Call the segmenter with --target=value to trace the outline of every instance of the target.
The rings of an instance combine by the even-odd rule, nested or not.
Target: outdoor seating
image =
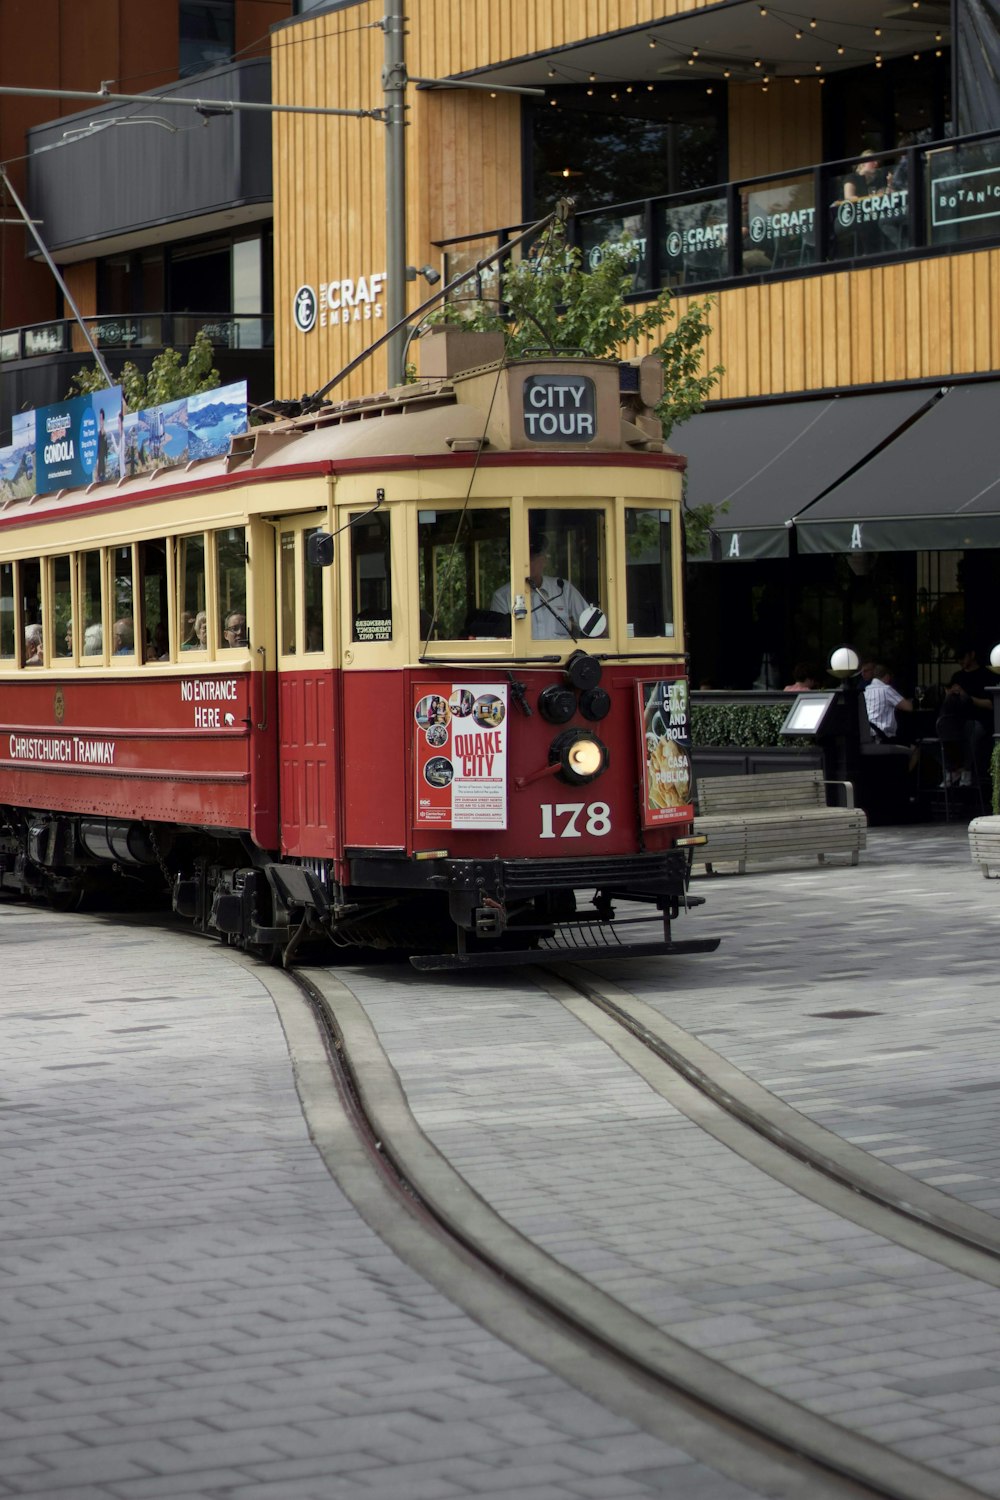
[[[814,857],[822,864],[828,854],[848,854],[852,865],[858,865],[860,850],[866,846],[867,818],[863,810],[855,807],[851,782],[826,782],[820,770],[797,770],[772,774],[700,778],[698,782],[698,813],[695,818],[695,833],[707,835],[708,843],[694,850],[695,863],[704,865],[709,874],[717,864],[736,862],[740,874],[745,872],[748,862],[771,862],[796,857]],[[828,805],[829,788],[840,788],[844,805]]]
[[[979,866],[984,878],[996,878],[992,873],[1000,874],[1000,817],[993,815],[984,815],[970,821],[968,833],[971,857],[974,863]]]

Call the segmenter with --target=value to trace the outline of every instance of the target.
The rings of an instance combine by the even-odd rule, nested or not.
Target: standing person
[[[891,669],[883,664],[875,664],[873,676],[864,693],[866,710],[874,739],[886,742],[895,742],[898,732],[896,712],[900,707],[905,711],[912,711],[912,700],[903,697],[893,685]]]

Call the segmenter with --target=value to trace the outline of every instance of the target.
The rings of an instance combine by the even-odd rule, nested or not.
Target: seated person
[[[963,684],[964,672],[955,672],[943,698],[935,728],[944,753],[946,784],[964,787],[972,786],[978,779],[978,767],[986,758],[989,736],[977,716],[975,699],[970,695]]]
[[[196,615],[190,611],[183,611],[180,616],[179,625],[179,641],[181,650],[200,649],[200,644],[195,629]]]
[[[882,664],[875,664],[873,676],[864,691],[865,705],[873,738],[881,742],[895,743],[898,733],[896,714],[897,707],[912,712],[913,705],[912,700],[903,697],[893,685],[891,669]]]
[[[147,662],[169,660],[169,647],[167,627],[166,622],[161,620],[157,622],[151,633],[151,639],[147,644],[145,658]]]
[[[794,682],[785,687],[783,691],[796,693],[818,689],[821,685],[822,675],[818,668],[808,663],[797,663],[793,669]]]
[[[25,646],[24,665],[32,667],[44,666],[43,639],[43,630],[40,622],[26,626],[24,634]]]
[[[101,622],[95,622],[86,626],[84,634],[84,656],[100,656],[103,652],[103,630]]]
[[[547,537],[542,533],[533,533],[530,538],[530,572],[526,580],[529,589],[533,640],[575,639],[583,633],[580,628],[581,615],[590,608],[587,600],[573,584],[561,578],[551,576],[546,571],[549,555]],[[509,617],[511,613],[511,588],[506,583],[494,593],[490,606],[491,610]]]
[[[113,626],[114,656],[132,655],[134,651],[134,627],[132,618],[123,616],[115,621]]]
[[[223,633],[223,644],[228,647],[239,647],[248,645],[246,626],[246,618],[244,613],[240,611],[233,611],[225,617]]]

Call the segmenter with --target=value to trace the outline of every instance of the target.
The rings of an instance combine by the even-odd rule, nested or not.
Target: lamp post
[[[827,773],[832,779],[850,780],[857,788],[861,766],[861,748],[862,736],[868,738],[870,734],[863,694],[859,687],[860,657],[851,646],[843,645],[832,652],[829,663],[829,672],[840,680],[839,696],[843,705],[839,734],[829,744],[830,759],[836,761],[836,769],[829,765]]]

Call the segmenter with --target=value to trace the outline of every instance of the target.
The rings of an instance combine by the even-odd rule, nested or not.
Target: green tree
[[[567,241],[564,223],[556,219],[529,255],[518,261],[508,260],[493,283],[494,296],[457,297],[427,319],[429,325],[445,324],[474,331],[502,331],[506,336],[508,358],[517,358],[529,351],[582,354],[594,358],[628,357],[648,345],[664,366],[664,395],[656,410],[667,439],[673,427],[700,409],[725,370],[720,364],[705,370],[704,346],[711,329],[712,297],[692,302],[680,318],[667,288],[643,308],[626,300],[632,292],[638,249],[629,236],[605,243],[593,269],[584,269],[582,251]],[[709,504],[685,509],[685,528],[690,551],[703,551],[707,543],[716,508]]]
[[[200,329],[185,359],[176,349],[166,348],[154,358],[148,372],[143,372],[131,361],[124,362],[117,378],[122,387],[127,408],[135,411],[167,403],[182,397],[214,389],[222,383],[219,373],[213,366],[214,348],[205,330]],[[97,365],[82,369],[72,378],[68,398],[102,390],[107,382]]]

